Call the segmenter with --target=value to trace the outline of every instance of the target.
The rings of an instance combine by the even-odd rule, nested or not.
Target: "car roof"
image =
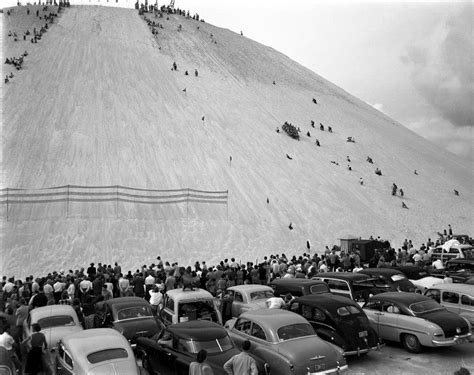
[[[295,302],[301,303],[306,305],[324,308],[330,310],[334,310],[340,307],[351,305],[352,306],[359,306],[356,302],[351,299],[347,297],[337,295],[329,294],[314,294],[295,298]]]
[[[369,298],[369,301],[373,300],[377,300],[391,302],[397,302],[408,305],[414,303],[424,301],[432,299],[422,295],[418,293],[402,292],[386,292],[384,293],[377,294]]]
[[[38,320],[47,317],[62,315],[67,315],[71,316],[76,317],[77,315],[73,307],[69,305],[46,305],[48,306],[38,307],[30,311],[30,315],[32,319]]]
[[[304,323],[308,323],[306,319],[299,315],[295,313],[286,310],[276,309],[260,309],[258,310],[250,310],[241,314],[239,318],[247,318],[260,324],[263,326],[278,327],[285,326],[289,324]]]
[[[427,289],[435,289],[458,292],[465,293],[472,295],[474,295],[474,288],[472,285],[457,283],[450,283],[446,284],[440,284],[434,285]]]
[[[402,271],[391,268],[368,268],[358,271],[358,272],[370,275],[374,275],[391,276],[396,274],[400,274],[404,275]]]
[[[356,272],[357,273],[349,272],[324,272],[314,277],[319,278],[328,278],[344,280],[351,281],[364,281],[372,278],[368,275]]]
[[[166,292],[166,294],[170,297],[174,299],[179,296],[185,296],[191,298],[208,298],[212,299],[214,298],[211,293],[204,289],[196,288],[193,290],[184,290],[180,288],[181,289],[173,289]]]
[[[67,335],[63,338],[61,340],[64,346],[73,357],[79,356],[84,357],[91,353],[112,348],[118,348],[116,347],[130,349],[129,343],[125,337],[116,330],[109,328],[98,328],[94,329],[90,329]]]
[[[320,280],[311,279],[295,278],[284,278],[282,279],[276,279],[271,281],[270,284],[274,284],[279,285],[277,284],[288,285],[310,285],[319,284],[323,282]]]
[[[253,284],[249,284],[245,285],[241,285],[233,286],[226,289],[241,292],[245,292],[260,291],[264,290],[265,291],[272,291],[274,290],[270,287],[266,285]]]
[[[173,333],[174,336],[179,337],[185,339],[190,339],[198,341],[213,340],[227,336],[227,332],[224,327],[216,323],[210,321],[202,320],[196,320],[192,321],[189,321],[177,323],[169,326],[168,330]]]
[[[142,298],[134,296],[130,296],[132,297],[119,297],[110,299],[104,302],[109,305],[124,304],[138,303],[142,304],[146,304],[148,302]]]

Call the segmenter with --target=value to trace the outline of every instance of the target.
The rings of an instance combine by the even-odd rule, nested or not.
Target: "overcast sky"
[[[242,30],[245,36],[276,49],[380,110],[412,130],[438,145],[474,162],[474,136],[472,130],[474,126],[473,33],[473,2],[449,1],[426,2],[412,1],[298,0],[176,0],[175,7],[199,13],[207,22],[238,32]],[[72,4],[79,1],[87,3],[106,4],[106,0],[70,0]],[[121,3],[133,5],[135,0],[117,0]],[[0,0],[3,5],[12,0]],[[170,3],[159,0],[158,5]]]

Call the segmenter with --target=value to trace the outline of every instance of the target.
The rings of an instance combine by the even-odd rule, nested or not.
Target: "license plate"
[[[359,332],[359,337],[361,338],[366,337],[368,336],[368,332],[366,331],[363,331]]]

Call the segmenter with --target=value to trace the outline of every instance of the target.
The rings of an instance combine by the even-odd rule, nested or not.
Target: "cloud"
[[[421,135],[434,143],[463,158],[474,163],[474,132],[472,126],[464,126],[462,127],[453,125],[451,122],[441,117],[423,117],[406,123],[406,126],[413,131]]]
[[[433,31],[422,44],[408,46],[405,53],[400,60],[411,67],[411,77],[414,87],[441,116],[457,127],[474,127],[474,112],[473,108],[474,84],[472,64],[473,42],[471,31],[472,27],[472,3],[464,4],[460,12],[449,17],[446,22]]]

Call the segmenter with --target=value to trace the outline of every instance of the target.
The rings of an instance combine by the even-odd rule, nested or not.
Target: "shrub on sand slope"
[[[286,134],[295,139],[299,140],[299,134],[297,128],[291,124],[290,124],[287,122],[286,121],[282,127]]]

